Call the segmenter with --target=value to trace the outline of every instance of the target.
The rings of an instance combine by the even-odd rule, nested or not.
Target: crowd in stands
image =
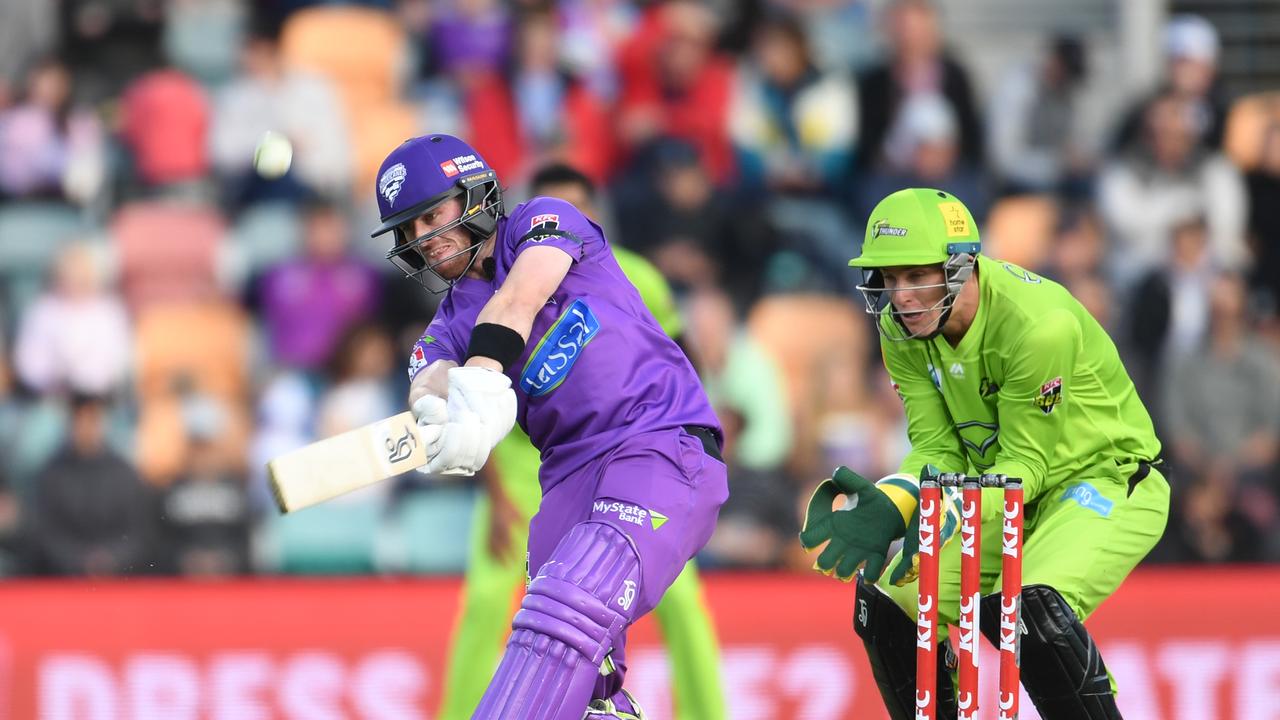
[[[412,473],[293,516],[276,514],[263,469],[270,456],[404,410],[406,354],[439,302],[383,260],[387,248],[367,237],[375,223],[374,172],[387,151],[426,131],[457,133],[475,146],[508,186],[508,208],[526,197],[528,179],[549,163],[568,163],[602,188],[601,221],[612,241],[646,256],[671,283],[686,323],[686,342],[726,428],[732,494],[702,561],[705,568],[808,568],[794,535],[812,486],[839,463],[874,478],[895,471],[906,445],[903,411],[879,362],[878,341],[846,261],[858,253],[871,206],[900,187],[935,186],[963,199],[983,226],[984,252],[1064,283],[1110,331],[1160,432],[1174,499],[1169,527],[1151,562],[1280,561],[1280,93],[1225,97],[1217,73],[1221,44],[1213,26],[1198,16],[1173,15],[1159,32],[1163,62],[1159,86],[1100,113],[1084,92],[1101,68],[1087,38],[1046,28],[1041,50],[981,83],[946,36],[939,8],[926,0],[558,0],[260,0],[0,0],[0,575],[116,575],[458,571],[474,486]],[[267,130],[284,133],[295,147],[291,171],[272,181],[252,171],[254,145]]]

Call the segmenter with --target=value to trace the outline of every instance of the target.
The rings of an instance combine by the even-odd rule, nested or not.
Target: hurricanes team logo
[[[386,200],[388,204],[393,206],[396,198],[400,192],[404,181],[407,175],[407,171],[403,163],[397,163],[389,168],[384,172],[379,180],[379,192]]]

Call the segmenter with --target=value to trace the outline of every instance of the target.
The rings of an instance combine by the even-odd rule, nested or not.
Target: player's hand
[[[889,545],[904,534],[906,524],[903,515],[885,493],[870,481],[842,465],[836,469],[832,476],[819,484],[809,502],[803,528],[800,533],[801,544],[807,549],[813,549],[826,542],[827,546],[816,560],[815,569],[846,581],[851,580],[859,568],[863,567],[865,580],[872,582],[879,578],[885,567]],[[835,500],[841,494],[848,496],[845,506],[839,510],[831,509]]]
[[[900,558],[891,571],[890,580],[894,585],[903,586],[916,580],[919,573],[919,521],[920,515],[918,507],[906,529]],[[937,513],[937,543],[938,553],[953,538],[960,525],[960,493],[957,488],[945,487],[941,489],[942,504]],[[939,470],[931,465],[926,465],[921,472],[922,477],[931,474],[935,476],[939,474]]]
[[[511,381],[504,373],[484,368],[463,366],[448,370],[449,390],[447,403],[450,419],[455,420],[459,416],[471,412],[487,434],[488,451],[492,449],[514,426],[517,408],[516,396],[511,386]]]
[[[491,450],[513,428],[516,411],[516,400],[509,379],[505,374],[483,368],[461,367],[449,369],[449,395],[446,404],[446,420],[440,427],[438,439],[433,431],[423,430],[428,456],[427,473],[472,475],[484,465]],[[438,417],[438,403],[432,402],[423,407],[424,413],[419,418]]]
[[[419,434],[428,458],[433,458],[439,453],[444,426],[448,421],[447,403],[444,398],[428,393],[417,399],[411,406],[411,410],[420,429]],[[414,469],[425,474],[430,473],[426,465]]]

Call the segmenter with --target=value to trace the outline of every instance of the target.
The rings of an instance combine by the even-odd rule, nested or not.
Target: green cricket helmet
[[[972,274],[981,246],[977,225],[967,207],[953,195],[940,190],[925,188],[911,188],[892,193],[878,203],[869,218],[861,254],[848,262],[851,267],[862,268],[863,282],[858,286],[867,304],[867,312],[877,317],[877,329],[889,340],[930,339],[938,334],[947,320],[957,295]],[[915,289],[944,288],[943,297],[933,306],[905,314],[928,313],[941,310],[941,315],[933,331],[926,335],[918,335],[907,329],[902,320],[903,313],[895,309],[891,301],[893,291],[904,289]],[[914,286],[886,291],[881,270],[888,267],[934,266],[941,266],[945,282],[936,285]]]

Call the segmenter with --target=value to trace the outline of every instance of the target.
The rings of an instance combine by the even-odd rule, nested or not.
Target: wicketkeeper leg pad
[[[634,618],[632,613],[640,588],[640,558],[630,538],[612,526],[601,522],[584,522],[572,528],[533,579],[513,621],[513,630],[502,661],[472,718],[488,720],[582,720],[606,656]]]
[[[876,587],[859,579],[857,583],[854,622],[855,631],[863,640],[875,681],[892,720],[914,720],[916,713],[916,623],[891,599]],[[946,640],[939,646],[937,680],[937,717],[941,720],[955,720],[957,713],[956,699],[951,673],[955,665],[955,656]]]
[[[1063,597],[1051,587],[1042,584],[1023,587],[1022,604],[1021,681],[1043,720],[1120,720],[1121,716],[1112,693],[1108,673],[1093,639]],[[997,593],[984,598],[981,603],[981,624],[983,632],[992,643],[999,646],[1001,596]]]

